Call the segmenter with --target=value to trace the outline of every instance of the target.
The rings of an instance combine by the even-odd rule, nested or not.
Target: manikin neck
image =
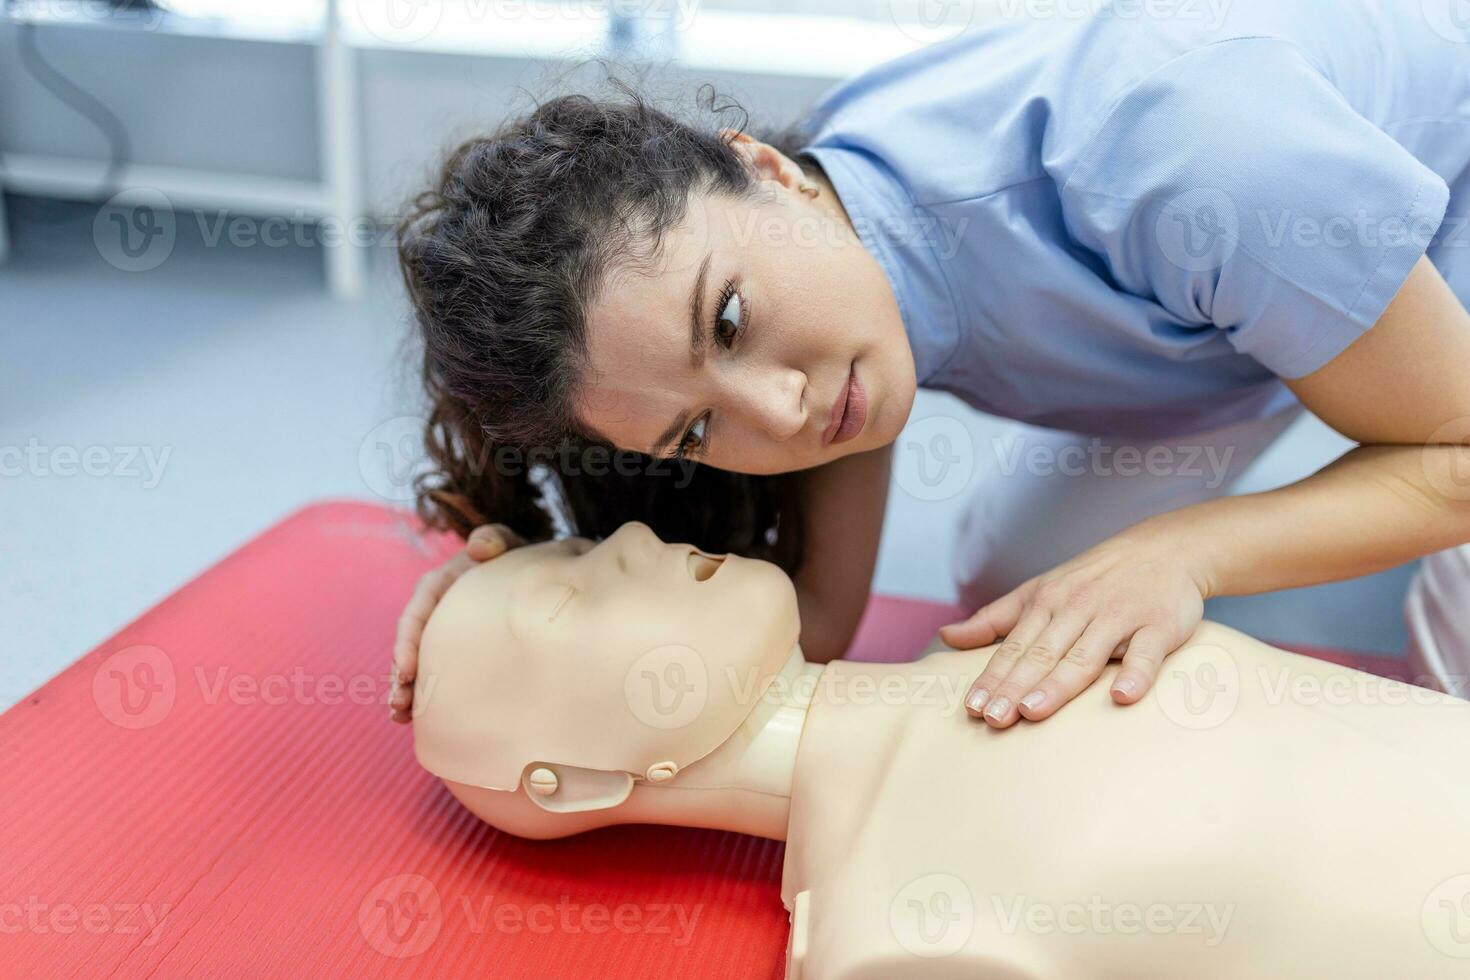
[[[786,837],[792,784],[801,734],[823,665],[806,663],[798,646],[794,647],[784,666],[737,731],[709,755],[679,772],[675,778],[664,784],[639,783],[627,801],[618,808],[618,822],[639,822],[719,828],[780,840]]]

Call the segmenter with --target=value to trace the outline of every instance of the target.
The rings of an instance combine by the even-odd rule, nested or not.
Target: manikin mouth
[[[702,582],[711,578],[724,562],[724,556],[713,556],[697,551],[691,551],[687,559],[688,568],[691,576],[694,580]]]

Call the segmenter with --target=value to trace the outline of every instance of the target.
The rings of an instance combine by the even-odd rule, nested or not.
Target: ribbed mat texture
[[[423,536],[398,512],[367,504],[328,503],[298,512],[211,568],[5,714],[0,729],[0,977],[366,977],[399,976],[780,978],[788,924],[778,896],[782,846],[740,834],[629,826],[541,844],[508,837],[473,819],[412,757],[410,729],[390,723],[385,702],[393,626],[416,578],[458,546],[451,538]]]

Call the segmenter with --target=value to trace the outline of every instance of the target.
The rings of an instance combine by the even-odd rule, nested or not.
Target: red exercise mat
[[[409,729],[388,723],[386,675],[394,623],[416,577],[459,547],[451,537],[423,535],[400,513],[369,504],[331,503],[306,508],[255,539],[154,608],[0,718],[0,976],[211,976],[780,977],[788,923],[779,899],[781,845],[741,835],[670,828],[617,828],[538,844],[499,834],[467,814],[413,759]],[[893,659],[894,649],[915,653],[955,611],[928,603],[879,598],[871,605],[853,652],[864,659]],[[1395,664],[1331,657],[1380,671]]]

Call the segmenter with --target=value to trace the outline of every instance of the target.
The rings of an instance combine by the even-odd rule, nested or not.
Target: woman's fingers
[[[994,691],[984,710],[983,719],[993,727],[1002,728],[1008,727],[1020,718],[1021,699],[1035,693],[1036,686],[1051,673],[1075,646],[1088,624],[1087,617],[1077,614],[1062,614],[1052,618],[1044,630],[1027,644],[1024,651]]]
[[[393,682],[389,697],[390,713],[394,721],[407,721],[412,701],[412,686],[417,674],[419,646],[424,628],[437,603],[456,579],[475,563],[466,553],[462,552],[443,565],[421,576],[409,601],[399,617],[393,652]]]
[[[972,649],[989,645],[1014,630],[1026,606],[1026,593],[1023,586],[982,607],[964,621],[945,626],[940,629],[940,637],[947,644],[956,649]]]
[[[1139,700],[1154,683],[1163,660],[1174,648],[1166,629],[1150,625],[1138,630],[1132,637],[1124,654],[1120,668],[1111,686],[1111,696],[1117,704],[1132,704]]]
[[[395,678],[405,682],[412,681],[416,675],[419,641],[429,616],[451,584],[474,563],[466,554],[460,553],[441,566],[421,576],[410,599],[399,618],[394,651]]]
[[[472,530],[466,541],[465,551],[473,561],[480,562],[489,560],[513,548],[524,545],[524,540],[515,532],[507,526],[502,524],[480,525]]]
[[[524,538],[504,524],[490,524],[477,527],[470,532],[464,549],[443,565],[423,575],[399,618],[394,646],[392,688],[389,695],[390,715],[395,722],[410,721],[413,698],[413,683],[416,678],[422,634],[430,616],[451,585],[476,564],[493,559],[511,549],[525,544]]]
[[[1033,640],[1040,635],[1050,621],[1050,613],[1036,606],[1031,606],[1026,611],[1001,645],[994,652],[981,675],[976,679],[966,697],[966,709],[972,716],[981,717],[998,687],[1020,660]]]
[[[1120,645],[1120,638],[1127,632],[1115,624],[1101,620],[1093,620],[1059,660],[1054,668],[1020,699],[1020,714],[1032,721],[1040,721],[1047,718],[1094,682]]]

